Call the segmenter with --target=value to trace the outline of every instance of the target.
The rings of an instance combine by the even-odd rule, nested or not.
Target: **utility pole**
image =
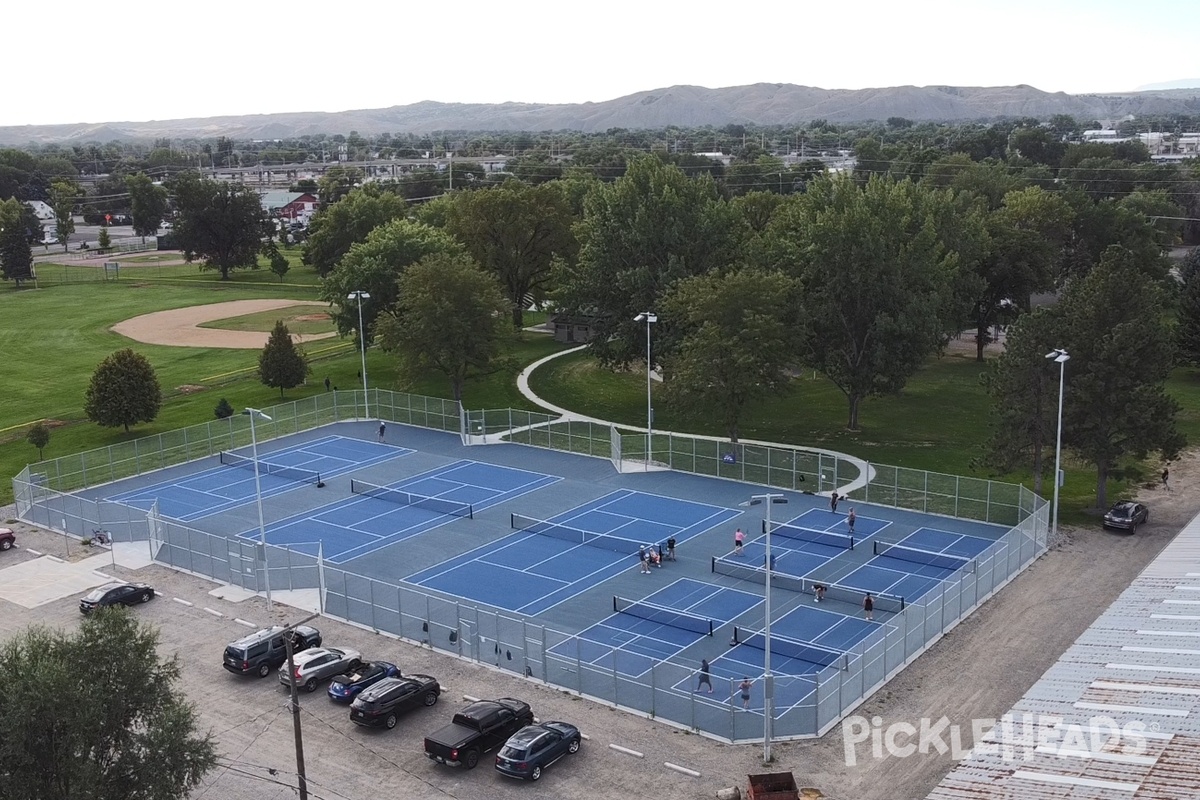
[[[300,800],[308,800],[308,795],[301,726],[298,692],[296,681],[292,638],[289,633],[298,626],[316,618],[320,614],[314,614],[286,628],[284,634],[289,679],[290,701],[293,723],[299,796]]]

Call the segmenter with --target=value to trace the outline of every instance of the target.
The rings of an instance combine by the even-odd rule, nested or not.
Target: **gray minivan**
[[[293,653],[321,645],[322,637],[318,630],[308,626],[298,626],[290,630],[279,625],[249,635],[229,644],[225,649],[223,663],[224,668],[233,673],[242,674],[256,673],[260,677],[265,677],[287,660],[284,636],[291,636]]]

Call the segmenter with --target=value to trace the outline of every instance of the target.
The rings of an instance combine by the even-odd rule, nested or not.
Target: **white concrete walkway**
[[[576,413],[544,400],[529,387],[529,379],[533,372],[550,361],[584,350],[586,345],[581,346],[551,354],[528,365],[518,376],[518,388],[522,395],[540,407],[560,416],[560,421],[586,421],[606,425],[617,425],[609,421]],[[740,439],[739,444],[756,446],[790,448],[834,457],[851,463],[857,468],[859,475],[855,480],[831,490],[843,495],[866,486],[875,476],[875,471],[867,461],[841,452],[820,448],[806,447],[752,439]],[[692,434],[676,434],[706,441],[727,442],[727,438]],[[645,433],[648,428],[635,426],[619,425],[621,429]],[[505,433],[491,435],[485,438],[500,442]],[[655,433],[673,433],[665,430],[656,430]],[[643,469],[644,465],[638,461],[637,469]]]

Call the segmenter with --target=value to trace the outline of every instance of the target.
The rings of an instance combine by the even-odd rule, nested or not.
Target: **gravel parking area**
[[[730,746],[524,680],[338,622],[315,620],[329,645],[343,644],[398,664],[405,672],[425,672],[440,678],[445,690],[437,706],[412,712],[393,731],[364,729],[349,723],[345,707],[331,703],[322,690],[300,698],[309,789],[313,798],[516,798],[530,791],[557,798],[713,797],[720,788],[745,785],[747,773],[791,770],[801,787],[811,787],[836,800],[920,800],[953,765],[948,754],[876,759],[860,748],[857,766],[847,767],[841,728],[816,741],[777,744],[774,765],[763,767],[761,745]],[[1172,465],[1174,494],[1148,488],[1141,499],[1151,504],[1151,522],[1134,536],[1091,529],[1063,530],[1050,552],[863,705],[856,713],[881,716],[883,723],[945,717],[969,728],[971,719],[1002,716],[1200,507],[1189,487],[1200,479],[1196,456]],[[164,651],[180,655],[186,689],[219,742],[223,766],[193,798],[295,798],[293,726],[277,679],[239,678],[221,669],[223,645],[251,630],[237,619],[256,625],[298,621],[307,614],[277,604],[270,614],[259,597],[236,603],[213,596],[213,583],[155,566],[133,572],[106,565],[105,572],[151,583],[161,596],[132,612],[160,628]],[[463,694],[484,698],[507,695],[527,700],[539,718],[576,722],[588,737],[580,753],[551,767],[536,788],[497,776],[487,757],[475,771],[446,768],[428,761],[422,753],[422,737],[440,727],[463,702]],[[77,597],[29,610],[0,601],[0,637],[33,623],[67,627],[78,625]],[[34,549],[63,557],[66,549],[62,537],[16,523],[20,548],[0,554],[0,569]],[[666,761],[700,772],[695,778],[665,768]],[[610,748],[614,744],[644,753],[639,759]]]

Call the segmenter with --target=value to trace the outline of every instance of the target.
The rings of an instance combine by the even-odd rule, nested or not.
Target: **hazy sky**
[[[420,101],[569,103],[606,100],[635,92],[681,84],[721,87],[767,82],[841,88],[928,85],[988,86],[1028,84],[1044,90],[1076,93],[1130,90],[1142,85],[1200,76],[1195,38],[1200,31],[1200,0],[1168,0],[1141,4],[1118,0],[855,0],[851,2],[666,3],[661,0],[604,0],[594,3],[511,0],[505,3],[311,2],[128,0],[112,3],[59,0],[50,4],[7,0],[0,6],[5,62],[12,74],[0,94],[0,125],[143,120],[294,111],[332,111],[402,105]]]

